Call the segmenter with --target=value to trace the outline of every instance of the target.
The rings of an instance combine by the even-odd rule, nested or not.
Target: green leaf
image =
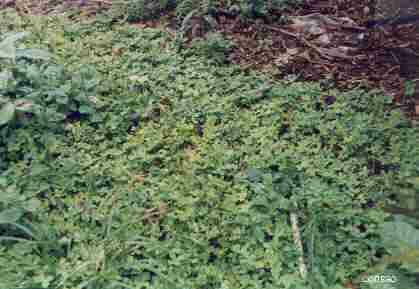
[[[414,188],[419,190],[419,177],[411,177],[413,178],[409,178],[408,177],[407,182],[413,185],[414,187]]]
[[[9,204],[15,202],[19,199],[19,195],[15,185],[11,185],[4,190],[0,191],[0,203]]]
[[[4,39],[0,42],[0,58],[4,58],[15,59],[16,57],[16,47],[15,42],[25,37],[25,36],[29,34],[25,32],[18,32],[20,33],[16,33],[10,34]]]
[[[33,198],[28,201],[27,201],[25,205],[25,209],[31,212],[35,212],[39,210],[41,208],[42,204],[38,199]]]
[[[48,60],[53,57],[52,56],[52,55],[46,51],[39,49],[16,49],[16,57],[25,57],[31,59],[35,59]]]
[[[253,168],[250,168],[247,172],[247,176],[250,181],[252,182],[256,182],[260,181],[262,177],[264,172],[262,170]]]
[[[93,112],[92,108],[86,105],[81,105],[79,109],[79,112],[82,114],[89,114]]]
[[[0,177],[0,187],[5,187],[7,184],[7,179],[4,177]]]
[[[419,232],[416,228],[409,224],[405,222],[397,221],[391,222],[385,222],[382,227],[382,235],[384,240],[389,244],[399,247],[406,245],[413,248],[419,248]]]
[[[56,102],[60,104],[68,104],[69,100],[70,100],[69,97],[65,96],[57,96],[56,98]]]
[[[0,58],[6,58],[15,59],[16,57],[16,49],[14,45],[9,43],[1,43],[0,46]]]
[[[10,103],[7,103],[0,108],[0,126],[4,125],[11,121],[13,119],[15,112],[15,106],[14,104],[9,102]]]
[[[7,71],[3,71],[1,72],[0,73],[0,89],[6,89],[9,81],[14,78],[11,72]]]
[[[7,32],[9,33],[5,33],[5,37],[4,38],[0,44],[0,45],[4,42],[10,42],[14,43],[22,39],[30,34],[29,32]]]
[[[405,84],[405,95],[409,97],[414,95],[415,91],[415,83],[412,81],[407,81]]]
[[[4,210],[0,212],[0,224],[6,224],[15,223],[21,218],[23,214],[23,210],[21,209],[14,208],[10,209]]]

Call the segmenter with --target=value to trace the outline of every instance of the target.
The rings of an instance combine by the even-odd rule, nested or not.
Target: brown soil
[[[347,47],[350,53],[332,56],[315,45],[312,39],[301,34],[290,31],[289,25],[276,23],[270,19],[263,19],[245,23],[236,18],[217,17],[219,31],[234,42],[236,46],[230,58],[232,62],[252,69],[269,70],[280,79],[291,74],[297,76],[299,80],[321,81],[328,80],[329,84],[342,89],[350,89],[355,87],[376,88],[381,88],[388,94],[393,96],[395,105],[401,106],[411,117],[417,117],[415,104],[419,104],[419,97],[406,97],[405,90],[406,81],[402,76],[403,68],[396,52],[400,49],[410,49],[414,51],[419,51],[419,30],[411,25],[405,25],[396,27],[386,26],[373,29],[366,29],[362,24],[368,19],[373,18],[375,5],[373,1],[365,0],[311,0],[307,0],[305,5],[301,8],[283,12],[281,16],[299,16],[317,13],[334,17],[346,17],[354,20],[357,26],[343,28],[329,27],[327,33],[331,40],[326,49],[333,49]],[[278,63],[289,51],[298,54],[284,62]],[[357,40],[363,34],[364,40]]]

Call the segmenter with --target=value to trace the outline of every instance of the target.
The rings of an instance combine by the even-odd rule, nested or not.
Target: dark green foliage
[[[190,13],[194,11],[198,12],[202,15],[208,14],[210,11],[216,7],[215,3],[218,1],[210,0],[201,0],[197,1],[189,0],[180,0],[182,1],[177,1],[176,10],[176,15],[180,23],[181,23],[186,16]]]
[[[174,10],[180,24],[188,14],[194,11],[199,12],[200,16],[214,13],[215,10],[220,8],[227,9],[238,9],[238,12],[245,18],[254,18],[266,16],[271,12],[275,11],[279,11],[288,6],[301,4],[302,0],[231,0],[227,1],[215,0],[130,0],[120,2],[116,1],[113,5],[111,12],[112,17],[123,19],[132,22],[159,18],[164,13]]]
[[[213,12],[214,9],[223,8],[232,11],[232,9],[238,9],[243,18],[255,18],[267,16],[273,12],[279,12],[283,9],[289,6],[301,4],[302,0],[232,0],[228,1],[206,0],[193,1],[189,0],[180,0],[176,2],[176,13],[178,18],[182,19],[192,11],[198,9],[205,14]]]
[[[230,41],[226,40],[223,36],[217,33],[209,33],[204,39],[200,39],[194,40],[189,50],[188,50],[183,54],[188,55],[197,55],[202,56],[208,58],[212,60],[216,63],[221,64],[228,62],[228,56],[231,49],[233,45]]]
[[[138,21],[155,19],[160,17],[162,13],[174,8],[175,0],[127,0],[129,1],[115,2],[112,6],[111,12],[113,15],[113,17],[121,18],[125,19],[130,22],[134,22]]]

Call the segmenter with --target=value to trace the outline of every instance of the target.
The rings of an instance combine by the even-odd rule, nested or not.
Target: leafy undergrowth
[[[119,1],[109,2],[108,8],[104,13],[116,19],[124,19],[131,22],[150,20],[159,18],[164,14],[173,13],[176,19],[181,22],[186,18],[188,14],[195,12],[201,13],[203,15],[214,15],[220,13],[227,15],[239,15],[244,19],[259,17],[269,17],[273,11],[278,12],[290,6],[302,4],[302,0],[212,0],[161,0],[157,1],[153,0],[129,0],[127,1]]]
[[[0,181],[2,192],[0,199],[0,256],[1,288],[160,288],[164,289],[235,288],[343,288],[339,285],[366,271],[385,253],[380,227],[385,217],[378,204],[408,178],[418,175],[417,130],[396,110],[386,110],[389,101],[379,93],[324,91],[316,83],[289,83],[276,81],[265,75],[244,73],[237,66],[227,66],[199,55],[203,47],[177,53],[176,44],[166,32],[152,29],[139,30],[131,26],[110,26],[96,22],[75,24],[62,19],[42,17],[19,18],[9,9],[0,15],[2,35],[6,30],[31,32],[25,43],[29,47],[48,48],[68,74],[78,75],[84,66],[95,71],[96,83],[93,107],[90,113],[76,119],[60,119],[51,130],[41,126],[37,118],[18,125],[0,127],[2,143]],[[303,283],[298,275],[298,252],[295,247],[289,217],[290,212],[298,212],[310,278]],[[61,78],[54,78],[49,90],[60,85]],[[67,93],[61,91],[59,95],[52,94],[52,103]],[[24,84],[32,88],[32,81]]]
[[[177,19],[181,21],[190,13],[194,11],[198,11],[204,14],[212,14],[221,12],[216,10],[221,8],[224,14],[240,14],[243,19],[258,17],[269,17],[273,11],[278,12],[290,6],[302,4],[304,0],[201,0],[127,0],[123,1],[115,0],[106,1],[84,0],[78,1],[66,0],[62,1],[50,0],[46,0],[37,2],[8,0],[0,3],[0,8],[13,7],[21,13],[28,14],[61,14],[65,12],[72,17],[80,17],[102,14],[114,19],[123,19],[129,22],[143,21],[157,19],[164,15],[173,13]]]

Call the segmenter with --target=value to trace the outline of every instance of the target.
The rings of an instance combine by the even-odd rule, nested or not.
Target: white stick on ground
[[[304,261],[304,253],[298,223],[298,218],[296,214],[291,212],[290,217],[292,226],[294,243],[296,246],[300,254],[300,256],[298,260],[299,266],[300,275],[302,279],[306,279],[307,273],[307,269],[306,265]]]

